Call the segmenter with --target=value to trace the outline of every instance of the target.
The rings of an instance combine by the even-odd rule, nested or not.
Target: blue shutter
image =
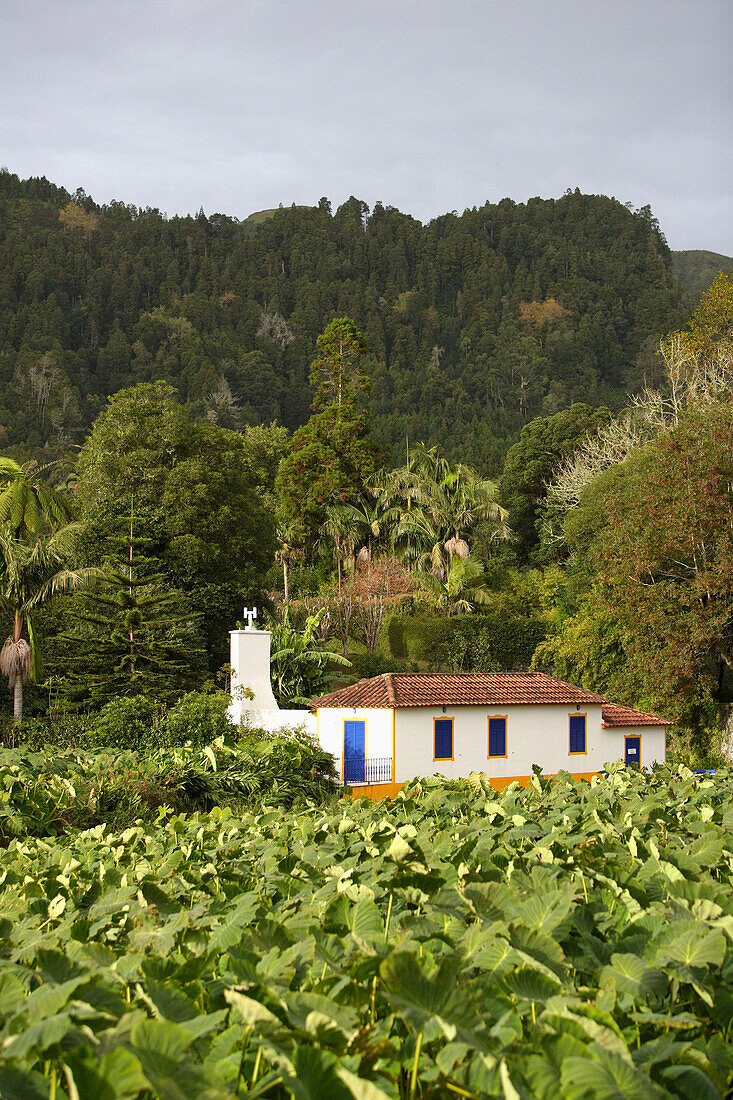
[[[569,729],[570,733],[569,738],[569,751],[572,753],[586,753],[586,715],[571,715],[569,721],[570,724]]]
[[[436,719],[434,725],[434,759],[449,759],[453,757],[453,723],[452,719]]]
[[[489,717],[489,757],[502,757],[506,756],[506,717]]]

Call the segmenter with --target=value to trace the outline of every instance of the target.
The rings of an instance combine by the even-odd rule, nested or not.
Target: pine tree
[[[104,577],[96,587],[76,599],[69,610],[76,625],[74,632],[63,635],[64,653],[68,671],[59,692],[68,704],[100,706],[115,696],[143,694],[169,702],[195,687],[205,674],[205,655],[198,628],[200,613],[194,611],[183,593],[170,587],[168,579],[159,571],[158,560],[148,555],[154,540],[135,532],[135,517],[132,505],[130,515],[119,518],[116,526],[120,534],[111,538],[111,553]]]

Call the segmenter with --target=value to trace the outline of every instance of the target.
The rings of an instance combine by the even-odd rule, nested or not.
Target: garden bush
[[[101,710],[94,720],[90,731],[91,739],[97,746],[107,746],[119,749],[125,748],[132,749],[151,747],[161,740],[160,724],[154,705],[150,699],[142,694],[134,696],[119,696],[109,701]]]
[[[231,703],[230,695],[220,692],[209,694],[192,692],[183,696],[176,705],[165,712],[161,724],[161,740],[171,746],[182,745],[189,742],[195,745],[205,745],[231,733],[234,727],[228,715],[228,709]]]

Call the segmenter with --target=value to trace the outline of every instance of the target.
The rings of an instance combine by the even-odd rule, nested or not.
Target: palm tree
[[[357,539],[356,529],[353,517],[347,512],[344,505],[327,506],[325,521],[322,526],[318,542],[327,546],[332,549],[337,571],[338,589],[339,597],[342,593],[342,572],[344,560],[354,554],[355,546]]]
[[[374,542],[379,540],[383,535],[386,527],[385,516],[385,507],[386,495],[383,487],[375,483],[371,485],[354,501],[337,506],[330,510],[338,516],[347,530],[353,535],[355,542],[362,541],[362,548],[359,553],[359,560],[362,560],[362,550],[367,564],[372,562]]]
[[[40,477],[52,464],[42,466],[32,460],[21,466],[10,458],[0,456],[0,524],[7,524],[16,538],[40,532],[45,525],[60,526],[68,522],[72,513],[63,495],[46,484]]]
[[[302,539],[302,532],[294,525],[279,524],[276,533],[278,545],[275,555],[276,561],[283,567],[284,601],[287,606],[289,599],[290,566],[297,560],[301,560],[306,556],[302,546],[295,545]]]
[[[478,522],[493,522],[497,537],[507,538],[506,512],[496,501],[496,483],[482,477],[465,464],[453,465],[439,455],[437,446],[429,449],[419,444],[412,449],[406,466],[391,473],[386,479],[382,498],[386,507],[384,519],[392,525],[394,546],[419,569],[431,572],[442,582],[453,558],[466,560],[470,553],[468,537]]]
[[[41,668],[39,647],[35,638],[33,612],[54,595],[81,587],[97,572],[91,569],[73,571],[66,567],[79,526],[71,523],[51,534],[39,533],[32,539],[19,539],[7,524],[0,531],[0,612],[12,619],[12,630],[0,650],[0,674],[7,677],[13,696],[13,714],[17,723],[22,719],[23,699],[23,684],[30,677],[38,678]]]
[[[491,599],[486,583],[486,579],[481,565],[469,557],[463,558],[451,557],[442,575],[428,574],[422,578],[422,584],[435,597],[438,604],[448,615],[459,614],[467,614],[473,611],[476,606],[487,605]]]

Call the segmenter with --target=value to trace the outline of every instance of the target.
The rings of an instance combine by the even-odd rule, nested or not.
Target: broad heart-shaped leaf
[[[222,1100],[230,1095],[224,1088],[224,1084],[216,1079],[215,1071],[210,1067],[203,1068],[200,1064],[186,1058],[186,1052],[194,1037],[179,1025],[163,1020],[144,1020],[134,1026],[131,1033],[131,1048],[140,1063],[146,1079],[156,1096],[163,1100]]]
[[[369,898],[359,898],[355,905],[351,915],[351,931],[362,940],[367,942],[377,938],[384,938],[384,928],[380,912],[375,902]]]
[[[147,1082],[138,1059],[129,1051],[120,1046],[103,1055],[98,1064],[91,1050],[82,1054],[67,1056],[66,1062],[71,1072],[80,1098],[92,1097],[96,1100],[134,1100],[147,1086]]]
[[[664,1067],[661,1071],[661,1075],[674,1091],[674,1095],[686,1097],[690,1100],[722,1100],[722,1095],[707,1075],[696,1066],[685,1064]]]
[[[612,955],[610,965],[602,967],[600,971],[600,982],[608,981],[613,983],[618,992],[629,996],[635,1000],[645,992],[644,980],[648,972],[648,968],[640,957],[627,953],[616,953]]]
[[[352,1095],[347,1087],[339,1078],[337,1073],[338,1059],[330,1051],[319,1050],[311,1046],[302,1045],[297,1048],[293,1059],[296,1075],[296,1079],[288,1081],[288,1085],[297,1100],[323,1100],[327,1097],[334,1100],[352,1100]]]
[[[181,1023],[198,1015],[197,1007],[184,993],[169,982],[159,982],[147,977],[144,987],[138,987],[150,1004],[156,1015],[173,1022]]]
[[[0,1097],[4,1100],[48,1100],[49,1092],[49,1079],[34,1071],[15,1069],[5,1069],[0,1072]]]
[[[372,1082],[357,1076],[343,1067],[339,1067],[336,1072],[338,1077],[347,1087],[355,1100],[391,1100],[390,1096]]]
[[[574,887],[564,889],[546,890],[527,899],[515,906],[515,919],[529,929],[551,933],[566,919],[574,902]]]
[[[655,1085],[650,1078],[619,1057],[597,1047],[588,1057],[571,1056],[564,1061],[561,1068],[562,1100],[631,1100],[668,1100],[668,1093]]]
[[[542,1003],[561,992],[562,987],[558,979],[553,980],[544,973],[534,969],[525,967],[504,976],[503,982],[508,991],[527,1001]]]
[[[421,1030],[429,1019],[435,1018],[439,1020],[447,1038],[453,1039],[458,1028],[474,1029],[482,1023],[467,1001],[456,980],[456,963],[450,959],[444,959],[435,975],[428,976],[415,956],[406,952],[396,952],[382,963],[381,974],[386,986],[389,999],[415,1030]]]
[[[274,1031],[279,1031],[284,1025],[267,1007],[255,999],[251,998],[236,990],[231,989],[224,992],[224,997],[227,1003],[231,1005],[237,1016],[250,1026],[259,1034],[270,1034]]]
[[[706,931],[704,927],[697,926],[683,931],[669,943],[666,952],[667,958],[693,968],[712,966],[721,966],[725,957],[726,945],[725,935],[721,932],[716,930]]]
[[[22,1008],[26,999],[26,991],[23,985],[15,975],[9,972],[0,973],[0,1020],[12,1017]]]
[[[11,1040],[4,1052],[5,1056],[12,1059],[18,1059],[25,1058],[32,1051],[37,1052],[38,1056],[49,1055],[50,1049],[56,1046],[73,1026],[72,1019],[68,1013],[61,1013],[49,1017],[27,1028]]]

